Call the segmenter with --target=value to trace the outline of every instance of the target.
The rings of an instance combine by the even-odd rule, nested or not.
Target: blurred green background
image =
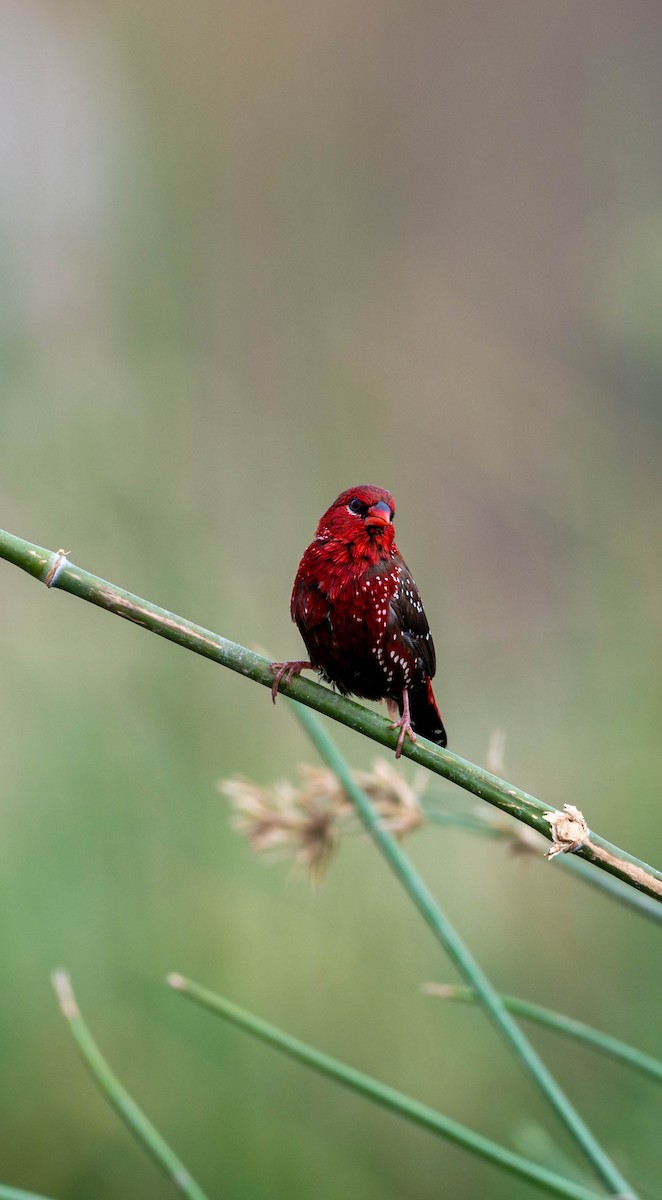
[[[662,322],[662,23],[658,2],[469,0],[423,5],[319,2],[197,4],[5,0],[0,18],[0,524],[135,592],[237,640],[287,658],[300,652],[287,609],[294,570],[322,512],[340,490],[358,481],[386,485],[398,499],[398,540],[421,588],[440,659],[436,689],[455,752],[483,763],[492,730],[506,731],[506,776],[553,805],[577,802],[600,833],[657,864],[662,860],[659,650]],[[0,903],[0,1180],[66,1200],[163,1197],[169,1189],[92,1087],[63,1025],[48,982],[53,966],[69,967],[83,1011],[114,1067],[212,1197],[523,1198],[533,1190],[315,1078],[167,991],[162,977],[176,969],[496,1139],[558,1166],[575,1151],[479,1012],[422,997],[419,983],[455,975],[371,846],[360,837],[343,846],[318,892],[284,865],[265,866],[231,830],[216,780],[242,772],[267,784],[316,759],[289,712],[261,689],[0,563]],[[409,844],[416,862],[495,982],[659,1052],[660,931],[550,866],[513,860],[499,845],[431,827]],[[658,1196],[660,1107],[651,1085],[540,1032],[540,1051],[643,1196]],[[339,728],[336,739],[358,767],[373,761],[374,747]]]

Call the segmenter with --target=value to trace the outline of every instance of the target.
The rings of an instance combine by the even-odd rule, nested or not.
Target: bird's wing
[[[291,616],[302,633],[329,622],[330,612],[330,607],[328,599],[319,589],[315,581],[300,582],[296,581],[291,600]]]
[[[431,679],[434,675],[436,668],[435,650],[427,619],[416,583],[405,563],[401,561],[398,570],[397,585],[390,602],[389,622],[388,627],[389,632],[397,630],[422,663],[425,672]]]

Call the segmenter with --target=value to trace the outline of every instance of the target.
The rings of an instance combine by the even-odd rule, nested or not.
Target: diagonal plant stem
[[[177,991],[295,1059],[359,1093],[387,1109],[469,1150],[487,1161],[535,1184],[552,1194],[574,1200],[600,1200],[596,1193],[524,1158],[394,1089],[304,1043],[210,991],[176,974],[171,974],[166,982]]]
[[[179,1159],[149,1120],[142,1112],[112,1071],[96,1045],[79,1011],[68,974],[62,970],[57,970],[51,977],[62,1013],[68,1023],[79,1050],[95,1081],[129,1129],[181,1195],[190,1200],[207,1200],[206,1196]]]
[[[48,1200],[47,1197],[20,1189],[0,1184],[0,1200]]]
[[[233,670],[271,689],[274,677],[266,658],[122,589],[70,563],[64,551],[53,552],[0,530],[0,556],[50,587],[64,590]],[[451,752],[432,745],[420,738],[415,745],[406,740],[403,752],[407,757],[512,815],[550,838],[549,824],[542,817],[548,806],[527,793]],[[279,691],[392,749],[396,746],[397,735],[382,716],[308,679],[297,677],[288,684],[281,682]],[[662,900],[662,873],[592,833],[577,854],[657,900]]]
[[[582,1042],[628,1066],[658,1083],[662,1083],[662,1062],[613,1036],[604,1033],[578,1020],[536,1004],[517,997],[501,994],[501,1000],[509,1011]],[[474,1003],[480,998],[473,989],[460,986],[430,983],[423,986],[424,993],[443,999]]]
[[[423,797],[420,803],[426,818],[430,823],[452,828],[469,833],[476,833],[486,837],[510,842],[514,849],[528,851],[537,857],[535,843],[530,846],[526,840],[514,834],[511,826],[488,811],[484,812],[463,813],[446,809],[439,804],[437,797]],[[592,864],[574,854],[564,854],[557,857],[558,867],[578,876],[585,882],[607,893],[613,900],[637,910],[640,914],[658,922],[662,922],[662,906],[659,901],[627,885],[620,879],[603,871],[594,871]]]
[[[453,925],[448,919],[396,840],[380,819],[364,791],[357,783],[351,770],[316,717],[302,705],[294,705],[295,712],[326,765],[334,772],[380,851],[435,935],[459,970],[476,992],[483,1005],[510,1047],[544,1095],[613,1195],[632,1198],[634,1193],[625,1179],[602,1148],[506,1008],[501,999]]]
[[[658,899],[626,885],[622,879],[604,871],[594,871],[592,863],[576,855],[562,855],[556,860],[561,868],[577,876],[587,883],[598,888],[619,903],[635,909],[639,914],[658,922],[662,920],[662,906]]]

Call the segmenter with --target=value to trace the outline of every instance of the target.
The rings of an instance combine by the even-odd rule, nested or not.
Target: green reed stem
[[[75,999],[68,974],[59,969],[51,977],[62,1013],[66,1020],[83,1059],[97,1084],[128,1128],[181,1195],[191,1200],[207,1200],[203,1191],[192,1178],[182,1163],[149,1120],[142,1112],[112,1071],[99,1050],[82,1017]]]
[[[132,594],[70,563],[61,550],[55,553],[0,530],[0,556],[50,587],[66,591],[235,671],[271,689],[273,676],[266,658]],[[403,752],[407,757],[519,819],[550,838],[549,826],[542,816],[548,806],[534,797],[447,750],[443,750],[419,737],[415,745],[406,740]],[[383,717],[311,680],[300,677],[280,686],[280,692],[390,748],[395,749],[397,735]],[[662,901],[662,873],[591,833],[591,841],[576,852],[584,858],[650,896]]]
[[[531,1162],[403,1094],[346,1065],[284,1032],[219,996],[176,974],[168,976],[168,982],[174,989],[284,1053],[366,1097],[388,1110],[467,1149],[485,1160],[537,1185],[549,1193],[575,1200],[599,1200],[596,1193]]]
[[[49,1200],[48,1197],[5,1185],[0,1184],[0,1200]]]
[[[595,871],[592,864],[574,854],[559,855],[555,861],[559,868],[576,875],[584,882],[606,893],[614,900],[634,909],[641,915],[658,922],[662,922],[662,903],[628,885],[620,879],[603,871]],[[515,834],[506,822],[500,823],[500,818],[493,819],[491,812],[466,814],[441,807],[436,798],[423,796],[421,806],[426,818],[430,823],[456,829],[461,832],[474,833],[490,838],[511,842],[516,849],[521,849],[543,860],[535,851],[535,846],[529,846]]]
[[[295,705],[296,714],[326,765],[334,772],[380,851],[435,935],[459,970],[475,991],[490,1016],[515,1054],[554,1109],[570,1133],[592,1164],[599,1176],[615,1195],[633,1197],[632,1189],[600,1145],[512,1017],[458,932],[443,912],[395,838],[383,824],[370,801],[326,731],[309,710],[300,705]]]
[[[508,1011],[582,1042],[630,1067],[634,1070],[662,1084],[662,1061],[653,1057],[610,1035],[604,1033],[578,1020],[517,997],[501,994],[501,1000]],[[479,997],[473,989],[454,985],[439,985],[433,983],[425,985],[424,990],[427,994],[444,999],[473,1003],[479,1002]]]

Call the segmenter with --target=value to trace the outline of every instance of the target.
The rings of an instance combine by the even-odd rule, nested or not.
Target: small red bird
[[[304,669],[315,669],[342,693],[373,700],[385,699],[394,727],[400,729],[395,757],[400,757],[406,736],[415,741],[416,731],[443,747],[447,744],[446,734],[430,683],[436,668],[434,645],[417,587],[395,544],[393,521],[396,503],[388,491],[371,485],[360,485],[343,492],[320,519],[316,535],[302,557],[294,583],[290,609],[311,659],[271,664],[274,675],[272,694],[274,703],[283,677],[288,682]]]

